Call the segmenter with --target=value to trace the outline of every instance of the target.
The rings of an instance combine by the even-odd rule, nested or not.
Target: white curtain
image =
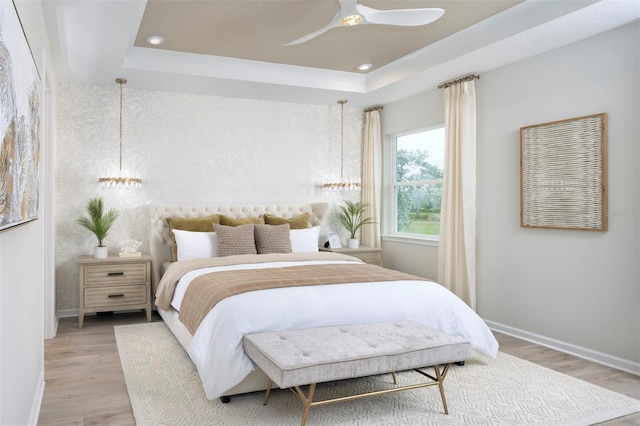
[[[380,247],[380,222],[381,180],[381,159],[382,141],[380,116],[378,108],[365,112],[365,123],[363,149],[362,182],[361,195],[361,199],[363,203],[368,205],[368,214],[375,222],[374,224],[366,225],[360,228],[360,238],[363,246],[378,248]]]
[[[440,238],[438,260],[438,282],[453,292],[475,310],[476,306],[476,105],[474,80],[452,84],[445,89],[445,127],[446,137],[445,160],[440,227]]]

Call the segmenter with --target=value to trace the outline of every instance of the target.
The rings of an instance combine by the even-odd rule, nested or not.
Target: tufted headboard
[[[330,205],[325,202],[284,205],[237,205],[233,206],[183,205],[170,205],[160,204],[150,206],[150,220],[149,251],[152,258],[152,283],[154,294],[161,275],[163,264],[171,260],[171,240],[166,218],[171,217],[182,217],[191,218],[207,216],[215,214],[221,214],[236,218],[259,216],[265,213],[282,217],[289,218],[305,213],[310,213],[310,221],[313,226],[320,226],[328,211]]]

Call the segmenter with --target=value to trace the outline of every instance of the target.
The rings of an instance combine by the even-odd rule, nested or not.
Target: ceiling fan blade
[[[337,21],[333,21],[328,24],[324,27],[314,32],[308,34],[304,36],[292,41],[285,44],[282,46],[291,46],[301,44],[306,42],[322,34],[335,27],[340,26],[339,19]]]
[[[444,10],[439,8],[400,9],[383,10],[379,10],[358,4],[356,7],[358,11],[364,18],[367,21],[374,24],[382,24],[400,26],[419,26],[428,24],[438,19],[444,14]]]
[[[339,0],[340,8],[329,23],[320,29],[283,45],[284,46],[291,46],[301,44],[315,38],[333,28],[341,26],[340,20],[344,17],[356,10],[356,0]]]

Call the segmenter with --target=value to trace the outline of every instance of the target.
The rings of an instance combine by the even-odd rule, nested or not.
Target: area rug
[[[444,414],[439,392],[435,386],[311,408],[307,425],[589,425],[640,411],[640,401],[500,352],[496,360],[477,354],[463,366],[456,366],[451,369],[444,383],[449,415]],[[207,400],[195,368],[188,356],[163,322],[115,326],[116,340],[136,423],[142,425],[300,425],[303,405],[289,390],[276,390],[272,394],[268,405],[263,406],[264,391],[232,397],[231,403],[224,404],[217,400]],[[391,386],[391,375],[381,375],[372,377],[320,384],[315,397],[319,399],[384,388]],[[415,371],[397,374],[399,384],[409,384],[421,380]]]

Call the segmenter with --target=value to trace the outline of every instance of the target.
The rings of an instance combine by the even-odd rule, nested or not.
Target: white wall
[[[24,425],[33,420],[39,406],[44,384],[43,341],[43,259],[42,255],[43,239],[43,229],[41,219],[12,229],[6,230],[0,233],[0,404],[0,425]]]
[[[640,363],[640,343],[639,204],[638,189],[640,180],[638,162],[640,104],[639,25],[634,24],[484,75],[479,89],[482,94],[478,103],[478,201],[478,284],[482,289],[479,293],[478,304],[484,317],[494,322]],[[608,113],[608,175],[609,231],[602,232],[527,229],[519,227],[519,158],[518,129],[522,126],[602,112]]]
[[[41,159],[40,167],[41,188],[38,220],[0,232],[0,425],[23,425],[36,423],[44,387],[43,300],[44,290],[44,248],[45,222],[43,216],[46,209],[44,203],[42,179],[44,166]],[[44,71],[44,51],[48,48],[48,44],[40,2],[14,0],[41,77]],[[46,145],[48,141],[41,140],[41,147]]]
[[[117,208],[121,215],[106,240],[112,252],[117,252],[122,241],[133,238],[144,242],[142,249],[147,251],[148,203],[220,204],[293,203],[312,201],[339,201],[339,195],[322,193],[318,186],[324,174],[340,174],[340,105],[306,105],[131,89],[123,87],[123,125],[124,167],[137,170],[143,178],[143,187],[133,190],[100,189],[97,179],[105,171],[118,169],[119,123],[119,86],[114,82],[112,86],[104,87],[62,83],[58,84],[58,122],[56,195],[57,203],[56,267],[58,308],[62,315],[75,315],[78,303],[78,270],[76,262],[77,255],[92,253],[95,237],[76,223],[76,219],[85,214],[84,207],[89,198],[102,194],[108,208]],[[345,106],[344,138],[345,148],[345,174],[360,176],[363,117],[362,110],[349,108]]]
[[[640,229],[639,174],[640,106],[639,25],[636,23],[554,51],[482,74],[476,82],[478,120],[477,281],[479,314],[498,329],[633,371],[640,372]],[[601,112],[608,113],[608,147],[609,231],[603,232],[527,229],[519,226],[519,129],[524,126]],[[385,106],[383,124],[387,133],[428,125],[441,120],[442,92],[435,90],[410,99]],[[437,254],[429,248],[387,242],[384,253],[386,266],[410,252],[423,252],[427,260],[418,272],[425,276],[434,276]]]

